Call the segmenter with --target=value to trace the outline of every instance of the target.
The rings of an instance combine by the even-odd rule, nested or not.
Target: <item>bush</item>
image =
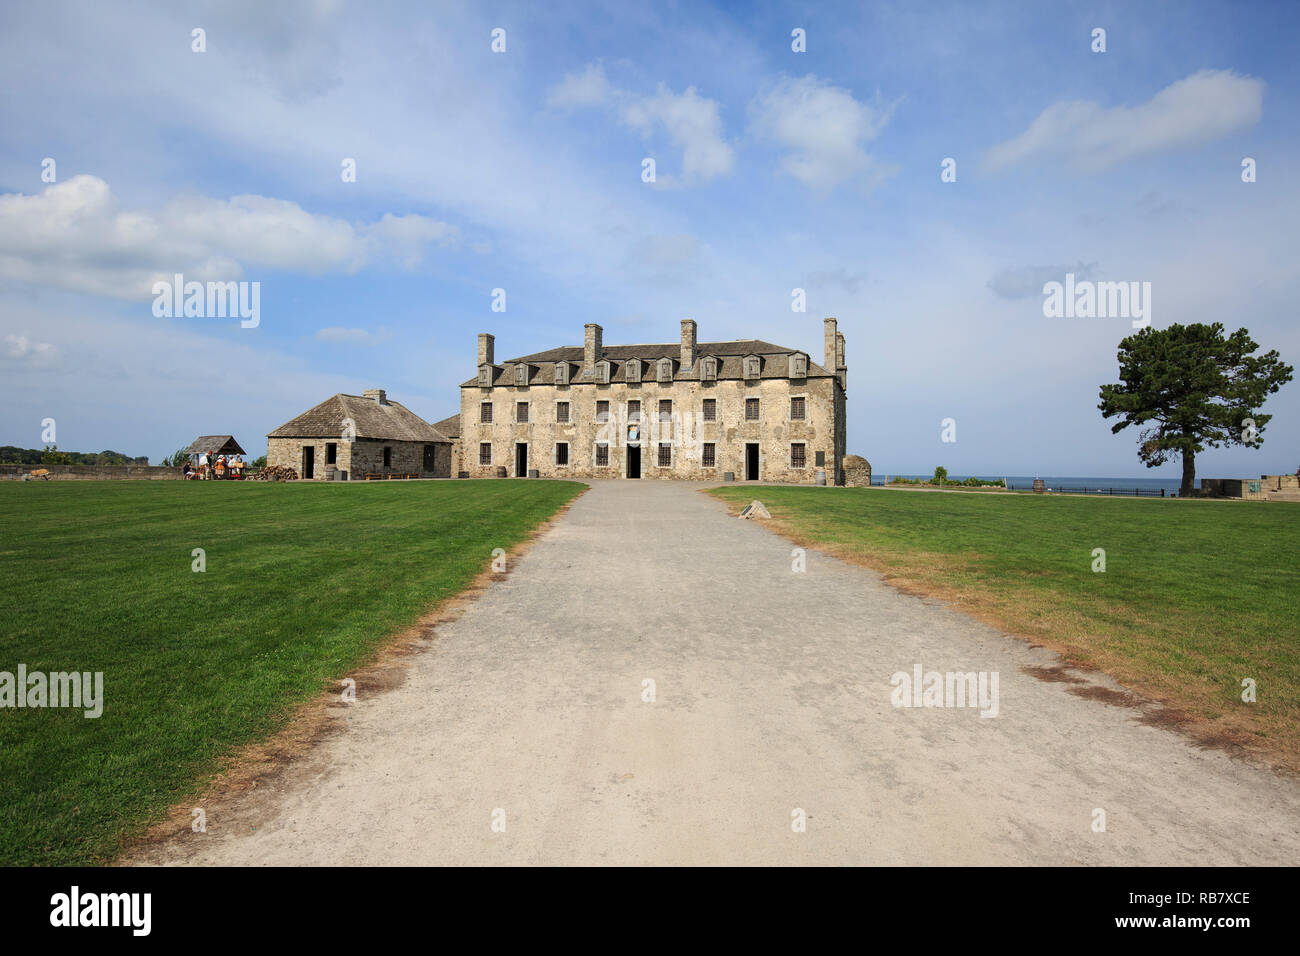
[[[250,462],[250,468],[255,469],[262,469],[266,467],[267,463],[267,456],[262,455]]]
[[[947,481],[948,474],[947,469],[943,466],[937,466],[934,472],[933,478],[931,480],[931,484],[942,485]]]

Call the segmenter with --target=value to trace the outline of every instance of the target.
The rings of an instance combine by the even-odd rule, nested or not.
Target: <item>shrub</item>
[[[938,485],[944,484],[947,480],[948,474],[947,469],[943,466],[937,466],[934,473],[931,483]]]

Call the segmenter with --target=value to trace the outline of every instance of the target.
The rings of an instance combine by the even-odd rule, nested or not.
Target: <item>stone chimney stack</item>
[[[494,365],[494,335],[486,333],[480,333],[478,336],[478,357],[476,368],[485,365]]]
[[[363,398],[374,400],[382,405],[387,405],[386,390],[382,389],[368,389],[363,392]]]
[[[827,370],[833,373],[839,370],[839,337],[837,329],[837,318],[824,318],[824,352],[825,360],[824,364]]]
[[[585,325],[584,348],[584,372],[590,372],[603,353],[603,344],[602,340],[603,330],[599,324],[590,323]]]
[[[686,371],[693,367],[697,357],[697,323],[691,319],[683,319],[681,323],[681,347],[680,356],[681,370]]]
[[[847,376],[845,354],[845,336],[841,333],[837,332],[836,337],[836,352],[837,366],[836,373],[839,379],[842,389],[847,390]]]

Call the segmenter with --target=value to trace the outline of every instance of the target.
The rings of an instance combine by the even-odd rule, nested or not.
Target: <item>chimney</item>
[[[584,348],[584,371],[589,373],[603,353],[602,333],[603,329],[599,324],[589,323],[585,325]]]
[[[837,368],[836,372],[842,389],[847,390],[847,377],[845,357],[845,338],[843,334],[837,332],[836,339],[836,348]]]
[[[368,389],[363,392],[363,397],[367,399],[372,399],[382,405],[387,405],[386,390],[382,389]]]
[[[824,350],[825,360],[824,364],[827,370],[833,373],[839,369],[839,351],[837,325],[837,318],[824,318]]]
[[[680,361],[682,370],[686,371],[694,366],[697,355],[697,323],[691,319],[681,320],[681,342]]]
[[[485,364],[490,365],[494,364],[494,335],[486,333],[480,333],[478,336],[478,357],[476,368]]]

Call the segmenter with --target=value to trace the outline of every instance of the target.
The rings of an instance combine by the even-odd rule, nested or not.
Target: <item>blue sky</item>
[[[1294,3],[499,4],[226,3],[6,5],[0,17],[0,401],[0,444],[40,446],[42,418],[55,418],[60,448],[162,456],[201,433],[233,432],[253,455],[265,451],[265,432],[333,393],[379,387],[431,421],[458,410],[458,384],[473,375],[476,332],[493,331],[499,359],[581,341],[584,322],[601,322],[607,343],[675,341],[680,318],[696,318],[702,340],[758,337],[821,355],[821,318],[836,315],[847,338],[849,447],[883,472],[1111,475],[1178,475],[1177,463],[1149,472],[1136,460],[1136,433],[1114,435],[1096,410],[1098,385],[1116,379],[1115,345],[1132,330],[1127,319],[1045,319],[1041,283],[1070,271],[1092,279],[1152,282],[1152,324],[1222,320],[1297,364],[1300,269],[1294,242],[1300,199],[1294,43],[1300,11]],[[191,278],[260,281],[261,323],[152,315],[152,279],[180,271]],[[1197,459],[1200,476],[1256,475],[1300,466],[1300,385],[1273,396],[1263,449],[1209,450]],[[1241,182],[1242,157],[1257,160],[1258,182]],[[957,182],[939,181],[943,158],[957,160]],[[791,289],[806,289],[807,312],[791,312]],[[941,443],[942,419],[956,420],[957,442]],[[341,181],[342,159],[356,159],[357,182]],[[1106,53],[1091,52],[1093,28],[1106,29]],[[791,51],[793,28],[806,30],[807,53]],[[491,52],[491,30],[505,29],[506,52]],[[506,289],[506,312],[490,310],[494,288]],[[193,28],[206,30],[206,52],[191,51]],[[56,160],[56,183],[41,181],[44,158]],[[642,182],[643,158],[656,160],[656,182]]]

